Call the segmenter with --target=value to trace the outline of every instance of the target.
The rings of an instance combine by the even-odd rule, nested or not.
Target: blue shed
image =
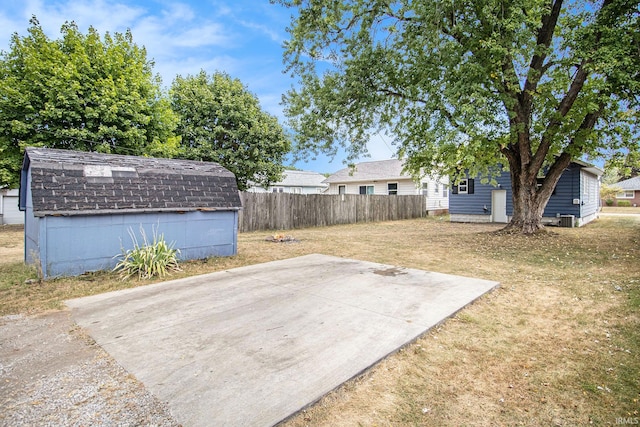
[[[600,178],[603,173],[599,168],[580,161],[573,161],[565,170],[560,178],[543,214],[543,223],[553,225],[572,227],[581,226],[597,218],[600,206]],[[486,184],[481,183],[478,177],[464,179],[452,188],[449,204],[450,220],[454,222],[485,222],[508,223],[513,215],[513,207],[510,175],[508,171],[502,171],[496,179],[496,185]]]
[[[133,248],[131,232],[140,240],[140,228],[144,229],[147,236],[153,236],[154,231],[164,235],[165,240],[179,249],[183,260],[236,255],[237,249],[238,212],[241,207],[235,176],[229,171],[216,163],[105,154],[42,148],[27,148],[22,166],[19,206],[25,213],[25,262],[40,265],[44,277],[76,275],[86,272],[113,268],[122,249]]]

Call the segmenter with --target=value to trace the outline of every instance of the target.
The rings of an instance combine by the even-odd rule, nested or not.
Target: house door
[[[508,221],[506,210],[506,190],[492,190],[492,208],[491,210],[492,222],[501,223],[507,223]]]

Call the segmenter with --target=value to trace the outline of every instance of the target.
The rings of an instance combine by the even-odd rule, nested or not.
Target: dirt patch
[[[146,391],[140,382],[130,375],[76,326],[70,319],[67,312],[59,311],[34,317],[13,315],[0,318],[0,424],[10,426],[49,425],[113,425],[128,426],[143,425],[176,426],[165,405]]]

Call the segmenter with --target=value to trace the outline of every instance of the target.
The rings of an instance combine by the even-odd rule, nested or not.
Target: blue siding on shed
[[[184,260],[205,258],[213,256],[231,256],[237,254],[237,238],[238,210],[171,212],[159,212],[120,214],[65,216],[34,216],[33,211],[32,194],[28,191],[25,198],[25,261],[40,264],[44,278],[82,274],[89,271],[112,269],[118,261],[118,255],[124,250],[134,248],[129,229],[133,232],[139,244],[143,244],[140,229],[142,225],[148,240],[152,242],[154,230],[158,230],[158,234],[164,234],[164,238],[167,243],[175,243],[175,248],[180,249],[180,259]],[[25,175],[27,188],[31,188],[31,173]]]
[[[167,243],[175,243],[174,247],[180,249],[180,259],[197,259],[215,256],[229,256],[237,254],[237,211],[217,211],[205,212],[196,211],[183,213],[151,213],[120,215],[62,216],[48,216],[37,219],[40,253],[44,277],[81,274],[88,271],[94,271],[114,268],[118,260],[115,256],[121,253],[121,249],[132,249],[133,245],[130,230],[140,245],[143,245],[140,227],[144,228],[148,243],[152,242],[154,230],[158,230],[158,234],[164,234],[164,238]]]
[[[550,198],[543,214],[544,217],[556,217],[560,215],[573,215],[579,219],[596,213],[599,207],[598,193],[598,177],[585,171],[580,165],[572,163],[565,171],[559,180],[554,193]],[[482,184],[479,178],[475,178],[474,194],[451,194],[449,205],[450,214],[473,215],[491,215],[491,192],[498,189],[506,190],[507,203],[506,212],[508,216],[513,216],[513,205],[510,176],[508,171],[503,171],[500,176],[496,178],[496,182],[500,187],[489,184]],[[574,205],[574,199],[578,199],[579,203]]]
[[[25,236],[25,256],[24,258],[27,263],[32,264],[40,261],[38,259],[40,256],[38,246],[40,230],[39,223],[40,218],[35,217],[33,214],[33,205],[31,192],[27,192],[27,196],[25,199],[25,226],[24,230]],[[20,184],[26,188],[30,188],[31,184],[31,174],[23,174],[21,179],[25,181]]]

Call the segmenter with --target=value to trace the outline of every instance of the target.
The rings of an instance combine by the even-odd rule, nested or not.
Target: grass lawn
[[[640,207],[611,207],[605,206],[603,207],[602,208],[602,213],[614,213],[621,214],[619,213],[626,214],[636,214],[640,215]]]
[[[312,253],[320,253],[500,281],[501,286],[358,378],[330,394],[310,408],[287,422],[287,426],[319,425],[323,426],[474,425],[617,425],[622,420],[640,420],[640,217],[608,216],[579,229],[549,228],[549,233],[529,237],[494,233],[501,227],[488,224],[451,224],[443,217],[287,231],[299,242],[276,243],[265,240],[268,232],[244,233],[239,236],[239,256],[183,264],[184,271],[173,278]],[[122,282],[112,273],[88,274],[78,278],[25,283],[36,274],[9,256],[0,256],[0,314],[32,313],[61,308],[63,299],[148,283],[133,281]],[[21,240],[21,230],[0,229],[0,255],[16,250],[15,242]]]

